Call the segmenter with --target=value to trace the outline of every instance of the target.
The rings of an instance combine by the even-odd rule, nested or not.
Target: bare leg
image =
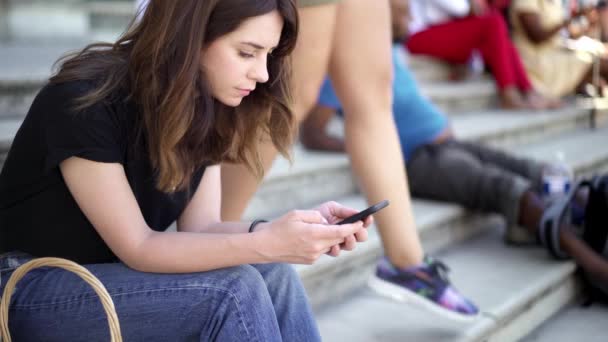
[[[392,80],[390,14],[388,1],[348,0],[340,2],[334,40],[334,48],[330,62],[330,74],[338,96],[343,104],[345,112],[345,142],[354,172],[369,204],[386,199],[390,200],[391,205],[381,212],[375,215],[386,254],[393,264],[400,267],[406,267],[421,263],[423,255],[412,212],[406,175],[397,134],[392,115]]]
[[[501,107],[505,109],[525,109],[529,107],[525,100],[520,93],[518,89],[514,86],[508,86],[503,89],[499,91],[500,103]]]
[[[608,261],[599,255],[586,244],[574,235],[571,228],[566,223],[560,228],[560,244],[563,250],[575,260],[576,264],[583,268],[587,272],[598,278],[603,283],[608,284]],[[523,195],[520,203],[521,207],[520,214],[520,223],[528,229],[531,233],[536,234],[539,227],[543,211],[543,207],[542,202],[538,196],[532,192],[528,192]]]
[[[588,246],[588,245],[579,239],[566,227],[562,227],[560,231],[560,243],[564,251],[574,259],[577,264],[590,274],[595,277],[604,284],[608,284],[608,261],[602,257]]]
[[[320,105],[316,105],[313,109],[302,123],[300,127],[300,140],[305,147],[312,150],[328,151],[333,152],[345,152],[344,141],[340,138],[335,137],[328,135],[326,129],[330,119],[336,114],[336,111],[332,108]]]
[[[300,122],[312,107],[317,99],[318,91],[327,72],[327,67],[332,43],[331,39],[336,17],[336,4],[299,8],[300,28],[297,45],[293,57],[294,79],[294,95],[295,99],[294,112]],[[229,221],[240,220],[242,215],[258,186],[259,180],[242,165],[235,165],[223,164],[222,169],[222,218]],[[271,143],[263,143],[260,149],[265,171],[270,168],[276,156],[277,152]]]

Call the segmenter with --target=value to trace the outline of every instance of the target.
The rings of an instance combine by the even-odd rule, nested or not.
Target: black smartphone
[[[338,225],[347,224],[353,223],[358,221],[362,221],[371,215],[388,206],[390,201],[385,200],[378,203],[358,213],[346,218],[343,220],[337,223]]]

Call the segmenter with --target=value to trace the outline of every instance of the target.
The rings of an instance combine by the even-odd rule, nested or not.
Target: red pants
[[[447,23],[432,26],[409,37],[405,44],[411,53],[429,55],[453,63],[466,64],[475,48],[480,52],[486,65],[490,68],[500,89],[510,86],[514,86],[525,92],[532,88],[518,53],[510,39],[504,18],[497,12],[493,12],[484,16],[457,19]]]

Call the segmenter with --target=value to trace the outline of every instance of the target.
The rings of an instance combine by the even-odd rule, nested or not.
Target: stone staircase
[[[406,303],[399,303],[377,295],[364,286],[383,250],[376,229],[370,229],[370,240],[353,251],[344,253],[338,258],[323,257],[314,266],[296,265],[315,309],[322,335],[326,341],[514,341],[524,338],[528,341],[537,341],[539,336],[549,336],[562,317],[571,317],[572,303],[580,296],[580,285],[575,276],[575,266],[570,262],[554,262],[540,248],[514,248],[503,245],[501,235],[504,224],[499,216],[470,213],[455,205],[415,199],[413,203],[418,230],[426,251],[438,256],[450,266],[452,279],[459,289],[479,304],[483,312],[479,320],[465,325],[437,319]],[[608,170],[608,127],[605,123],[608,116],[601,110],[597,117],[597,129],[590,129],[590,110],[572,100],[567,107],[554,112],[520,112],[495,109],[496,93],[491,78],[483,77],[458,83],[444,82],[448,69],[433,60],[415,57],[409,60],[425,94],[449,113],[458,137],[503,148],[520,155],[549,161],[559,150],[565,157],[565,161],[580,175]],[[246,212],[246,218],[273,217],[293,208],[306,208],[327,200],[335,200],[356,208],[366,208],[366,202],[358,191],[349,168],[348,157],[340,154],[309,152],[297,145],[294,149],[294,164],[290,166],[284,159],[277,160]],[[50,73],[52,62],[63,53],[81,45],[69,45],[37,47],[13,45],[0,47],[0,153],[0,164],[33,97]],[[112,17],[112,9],[99,5],[96,14]],[[594,317],[606,314],[606,308],[598,308]],[[334,122],[332,129],[340,134],[340,122]],[[124,14],[125,8],[115,10]]]
[[[376,230],[371,230],[370,241],[337,258],[324,257],[315,265],[297,267],[315,308],[323,337],[328,341],[515,341],[523,338],[579,297],[581,290],[575,274],[575,265],[569,262],[554,262],[541,248],[511,248],[504,245],[500,236],[505,225],[498,216],[468,213],[458,206],[422,200],[414,200],[413,206],[419,232],[426,251],[438,255],[450,265],[454,283],[480,305],[483,312],[479,320],[462,326],[448,321],[432,320],[418,309],[403,303],[396,303],[372,292],[365,285],[377,259],[383,252]],[[601,111],[597,115],[596,129],[592,130],[590,111],[585,102],[572,101],[563,109],[548,112],[521,112],[492,109],[496,94],[492,83],[482,79],[458,84],[426,80],[421,88],[442,107],[455,109],[449,111],[457,136],[502,148],[522,156],[551,161],[557,152],[563,153],[566,161],[579,176],[608,171],[608,134],[607,115]],[[246,218],[272,217],[295,207],[305,208],[332,198],[358,209],[368,205],[357,189],[349,169],[349,159],[343,155],[309,152],[296,145],[294,150],[295,162],[291,167],[285,159],[277,161],[247,210]],[[340,134],[339,123],[331,130]],[[598,310],[606,315],[605,308]]]

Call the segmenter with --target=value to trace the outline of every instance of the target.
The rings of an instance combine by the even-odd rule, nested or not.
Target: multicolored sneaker
[[[400,301],[407,302],[421,307],[446,318],[458,321],[468,322],[478,318],[479,310],[473,303],[461,295],[450,283],[447,277],[448,267],[440,261],[425,257],[422,265],[404,269],[397,268],[384,256],[378,263],[375,274],[370,278],[368,285],[378,293]]]

